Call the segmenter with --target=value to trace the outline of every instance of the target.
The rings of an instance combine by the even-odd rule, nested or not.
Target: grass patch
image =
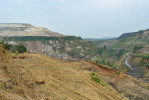
[[[94,76],[90,77],[93,78],[91,79],[100,84],[101,83],[101,79],[97,77],[92,77]]]
[[[112,89],[105,83],[107,82],[103,82],[105,81],[100,78],[99,77],[99,76],[92,72],[91,75],[91,79],[96,82],[100,84],[102,86],[103,86],[110,91],[112,91]]]
[[[147,89],[149,89],[149,86],[146,86]]]
[[[106,86],[106,83],[101,79],[94,73],[91,73],[91,79],[96,82],[103,86]]]
[[[120,71],[117,71],[116,74],[117,75],[119,76],[121,73]]]
[[[94,76],[96,74],[92,72],[91,75],[92,76]]]

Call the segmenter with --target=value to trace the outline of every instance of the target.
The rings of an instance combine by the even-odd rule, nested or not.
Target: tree
[[[104,46],[104,50],[108,49],[107,48],[105,44]]]
[[[0,44],[4,44],[4,43],[3,39],[0,43]]]
[[[13,47],[11,44],[4,44],[4,49],[9,50]]]
[[[15,47],[18,53],[22,54],[23,53],[27,52],[27,48],[25,46],[21,45],[15,45]]]

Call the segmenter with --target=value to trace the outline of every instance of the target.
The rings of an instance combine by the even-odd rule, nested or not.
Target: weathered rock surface
[[[37,27],[35,27],[29,24],[8,23],[6,24],[0,24],[0,40],[3,40],[8,41],[9,44],[22,44],[27,47],[28,51],[33,54],[46,54],[46,55],[58,58],[67,59],[74,59],[72,58],[78,59],[82,59],[86,58],[86,59],[90,58],[89,53],[85,55],[86,51],[92,51],[93,47],[92,43],[83,40],[79,37],[71,36],[66,36],[56,32],[53,32],[45,28]]]

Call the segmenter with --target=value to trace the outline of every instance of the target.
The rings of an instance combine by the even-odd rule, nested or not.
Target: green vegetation
[[[144,47],[142,46],[135,46],[133,52],[134,53],[135,53]]]
[[[91,79],[96,82],[103,86],[106,86],[106,84],[103,80],[99,78],[100,77],[95,74],[95,73],[91,73]]]
[[[6,52],[7,51],[3,50],[3,54],[6,54]]]
[[[134,59],[139,58],[141,60],[137,61],[137,65],[142,66],[144,66],[149,67],[149,62],[148,64],[149,59],[149,55],[147,54],[133,54],[132,57]],[[144,61],[147,60],[147,62]]]
[[[149,89],[149,86],[146,86],[147,89]]]
[[[101,80],[100,78],[96,77],[91,77],[92,79],[93,80],[98,83],[100,84]]]
[[[32,41],[45,40],[82,40],[82,38],[80,37],[71,36],[61,37],[53,37],[39,36],[23,36],[21,37],[4,37],[3,40],[12,41]]]
[[[13,52],[17,52],[21,54],[27,52],[27,48],[25,46],[21,45],[14,45],[13,48],[12,52],[13,50]]]
[[[117,75],[119,76],[121,73],[120,71],[117,71],[116,74]]]
[[[3,44],[5,49],[8,50],[10,50],[13,46],[14,45],[3,43],[5,44]]]
[[[135,32],[137,33],[129,37],[122,39],[121,39],[114,45],[110,47],[113,48],[118,48],[129,49],[130,51],[134,49],[136,47],[134,46],[139,46],[148,45],[149,41],[147,36],[143,36],[144,31],[142,30],[137,32]]]
[[[94,76],[96,74],[92,72],[91,75],[92,76]]]
[[[21,54],[27,52],[27,48],[25,46],[21,45],[13,45],[5,43],[4,42],[3,40],[1,43],[0,41],[0,44],[3,44],[4,45],[4,49],[9,50],[14,53],[20,53]],[[4,51],[4,53],[5,53],[5,52]]]
[[[69,40],[65,41],[67,40],[63,41],[60,43],[64,42],[63,46],[64,48],[67,43],[71,49],[68,51],[64,49],[63,50],[62,52],[65,52],[71,56],[71,57],[81,59],[86,57],[86,59],[90,59],[91,57],[96,56],[97,52],[96,50],[96,46],[92,44],[92,43],[88,41],[86,41],[78,40],[80,41],[76,40],[67,41]]]
[[[97,64],[101,64],[106,65],[112,67],[114,66],[110,63],[110,61],[103,59],[99,60],[96,60],[95,63]]]
[[[147,54],[133,54],[132,57],[134,58],[135,57],[139,57],[147,59],[149,59],[149,55]]]
[[[69,55],[75,58],[79,58],[80,57],[79,53],[80,55],[81,49],[77,48],[75,48],[73,49],[69,52],[68,53]]]
[[[115,63],[117,61],[122,58],[123,55],[128,52],[128,50],[122,49],[116,49],[105,46],[97,48],[96,47],[96,51],[95,51],[97,56],[98,55],[99,55],[99,59],[103,60],[101,59],[105,60],[106,58],[106,61],[100,61],[101,64],[107,65],[112,67]]]

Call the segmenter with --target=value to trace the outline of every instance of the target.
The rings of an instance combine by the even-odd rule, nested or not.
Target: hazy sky
[[[0,0],[0,23],[29,23],[35,26],[39,26],[48,28],[53,31],[61,33],[67,35],[74,35],[89,38],[115,37],[121,35],[122,33],[136,31],[149,28],[149,0]]]

